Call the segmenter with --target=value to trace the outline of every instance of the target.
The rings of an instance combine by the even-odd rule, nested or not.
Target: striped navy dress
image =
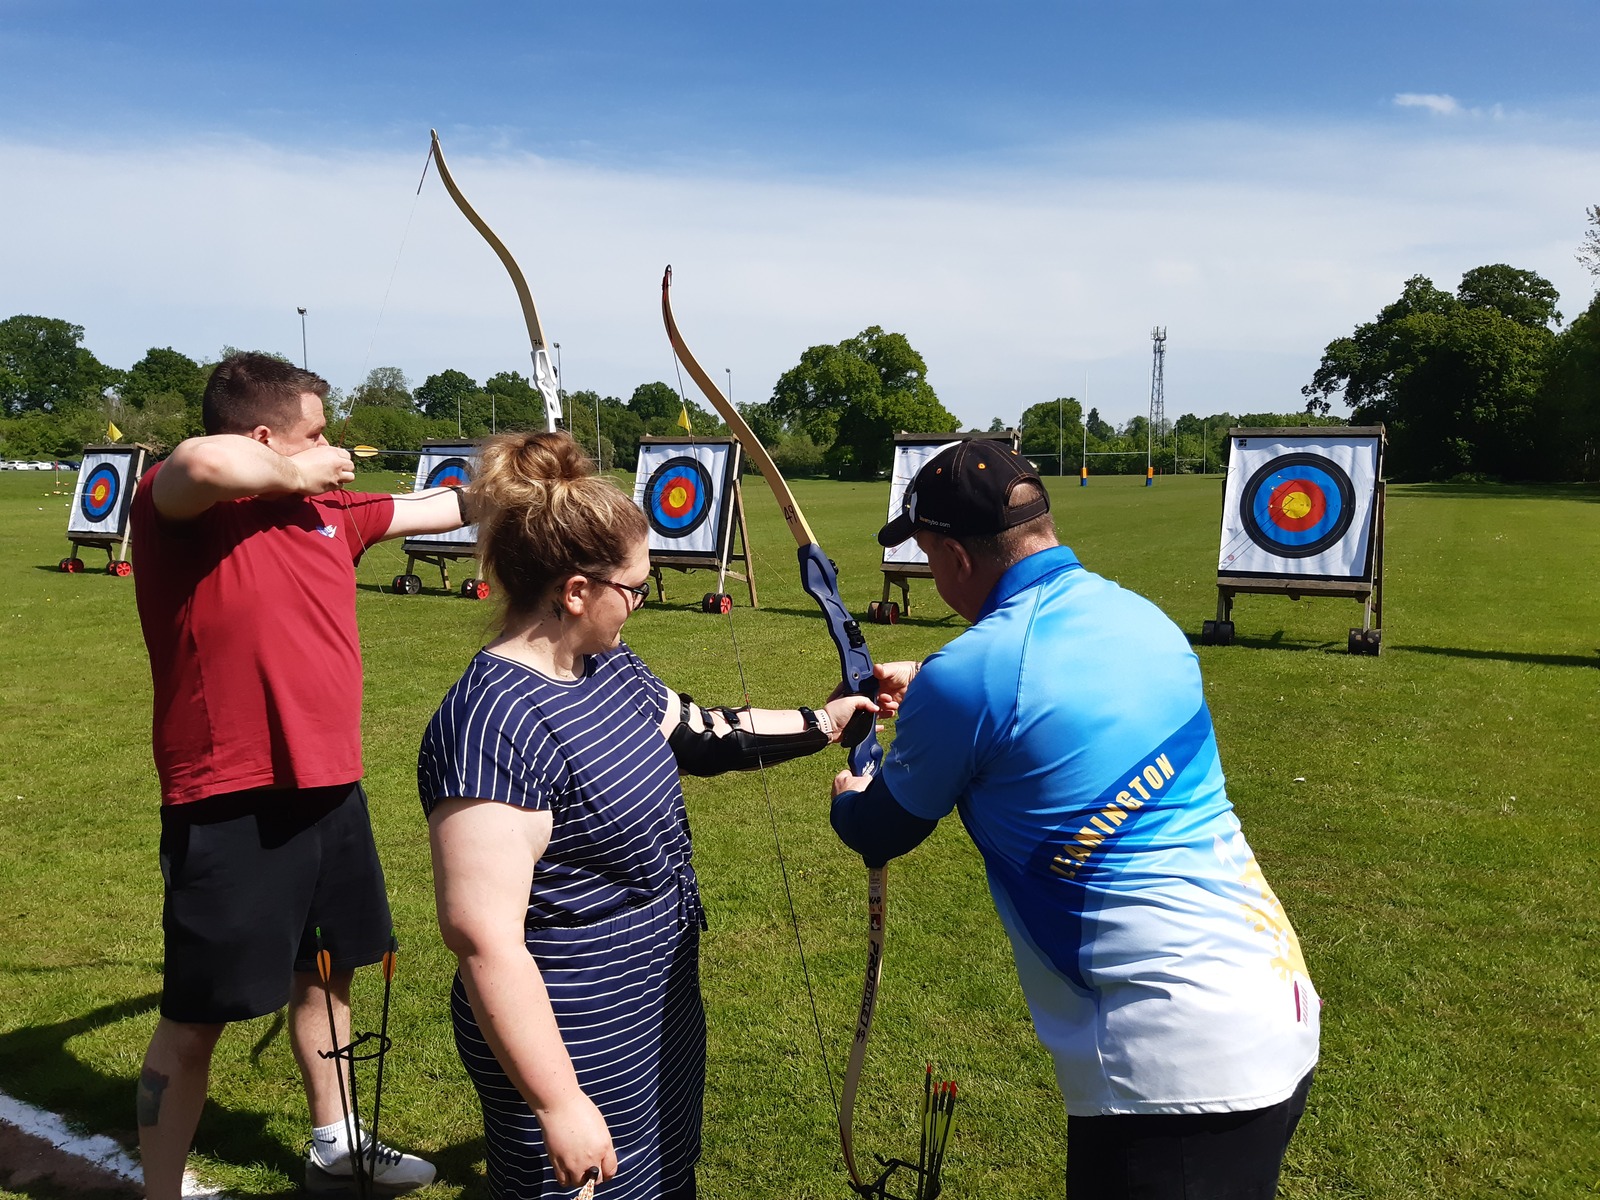
[[[526,944],[540,971],[580,1085],[605,1117],[618,1156],[619,1174],[603,1188],[607,1200],[693,1197],[701,1130],[706,1041],[698,972],[698,942],[703,920],[693,868],[688,824],[675,759],[658,729],[670,692],[624,644],[586,660],[582,679],[556,681],[512,661],[481,651],[443,700],[424,734],[418,764],[419,789],[425,813],[445,798],[481,798],[552,812],[553,836],[535,869],[525,924]],[[499,1200],[576,1195],[556,1185],[538,1122],[483,1040],[458,973],[450,996],[457,1051],[478,1092],[484,1116],[490,1187]]]

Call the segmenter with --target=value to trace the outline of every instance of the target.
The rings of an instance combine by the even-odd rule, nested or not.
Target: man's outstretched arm
[[[252,438],[234,433],[190,438],[181,443],[163,463],[154,480],[152,498],[158,513],[172,520],[192,519],[219,502],[246,497],[273,494],[317,495],[335,489],[354,479],[353,463],[347,450],[325,445],[315,446],[289,457]]]

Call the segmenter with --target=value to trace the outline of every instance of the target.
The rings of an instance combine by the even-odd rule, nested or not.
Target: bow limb
[[[821,607],[840,658],[842,682],[847,689],[875,698],[877,686],[864,637],[840,598],[835,568],[824,554],[780,470],[748,424],[694,357],[677,328],[670,304],[671,270],[668,266],[662,281],[662,313],[668,335],[679,361],[755,463],[771,489],[798,548],[802,586]],[[843,1155],[851,1183],[857,1192],[866,1196],[871,1186],[857,1169],[853,1143],[853,1111],[875,1008],[883,964],[886,915],[887,871],[882,867],[868,869],[868,955],[861,1000],[848,1063],[839,1098],[838,1123]],[[848,761],[853,775],[872,775],[881,763],[882,751],[876,740],[872,713],[863,713],[851,721],[840,740],[850,748]]]
[[[548,431],[554,432],[562,415],[559,394],[559,379],[549,354],[535,304],[523,273],[505,245],[467,200],[455,182],[447,166],[436,131],[431,130],[431,158],[437,165],[440,177],[448,193],[461,211],[492,248],[511,278],[520,304],[530,340],[534,381],[544,400]]]

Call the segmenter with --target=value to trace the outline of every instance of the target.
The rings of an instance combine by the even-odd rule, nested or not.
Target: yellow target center
[[[687,489],[681,485],[675,485],[669,489],[667,496],[669,508],[676,510],[686,507],[687,501]]]
[[[1301,491],[1294,491],[1284,497],[1281,508],[1283,515],[1291,519],[1300,519],[1307,515],[1312,509],[1311,498]]]

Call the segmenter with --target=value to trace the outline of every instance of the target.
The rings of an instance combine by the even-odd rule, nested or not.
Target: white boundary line
[[[131,1182],[142,1189],[143,1177],[141,1168],[116,1141],[106,1135],[87,1135],[74,1132],[60,1116],[35,1107],[0,1092],[0,1120],[49,1143],[56,1149],[85,1161],[102,1170]],[[187,1197],[232,1200],[226,1194],[200,1183],[192,1173],[185,1171],[181,1195]]]

